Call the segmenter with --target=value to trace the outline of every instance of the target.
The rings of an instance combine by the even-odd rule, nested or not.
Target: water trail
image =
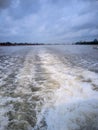
[[[57,82],[50,77],[50,73],[43,67],[43,61],[41,61],[40,54],[37,54],[38,50],[36,50],[36,54],[34,51],[30,51],[26,56],[24,60],[23,66],[19,69],[18,73],[13,80],[15,80],[16,86],[16,88],[12,90],[13,95],[15,100],[11,100],[9,104],[12,106],[12,109],[11,109],[5,113],[7,113],[8,125],[7,124],[8,130],[18,129],[22,128],[20,129],[32,130],[32,128],[36,129],[45,128],[47,127],[42,114],[42,109],[44,104],[52,104],[51,101],[53,102],[53,99],[52,98],[54,94],[54,91],[59,85],[56,83]],[[55,89],[54,89],[51,87],[55,85]],[[51,98],[52,100],[50,100]]]
[[[11,57],[6,59],[2,63],[0,67],[2,76],[0,77],[1,82],[0,87],[0,128],[3,130],[16,130],[20,129],[25,130],[97,130],[98,128],[98,74],[87,70],[88,69],[81,68],[77,66],[73,67],[68,61],[66,57],[64,57],[64,61],[55,53],[50,51],[50,50],[41,48],[40,50],[36,48],[35,50],[30,50],[25,57]],[[86,61],[81,60],[81,63]],[[8,68],[5,67],[8,66]]]
[[[9,111],[12,111],[13,109],[13,107],[12,102],[19,101],[20,101],[20,98],[14,96],[14,90],[15,90],[17,85],[15,81],[15,78],[19,71],[19,69],[22,65],[21,66],[21,62],[23,62],[23,57],[20,58],[16,56],[8,56],[4,55],[6,56],[1,56],[0,69],[0,129],[2,130],[6,130],[9,123],[9,119],[8,115]]]
[[[50,130],[75,130],[83,130],[81,129],[90,130],[97,130],[98,128],[98,124],[97,126],[98,120],[98,91],[97,93],[98,85],[98,75],[93,72],[91,72],[89,71],[78,67],[74,68],[67,66],[61,62],[59,58],[54,54],[55,55],[45,52],[47,51],[42,51],[44,52],[40,52],[40,57],[43,64],[44,69],[46,69],[48,73],[50,73],[51,78],[58,84],[59,84],[59,86],[55,91],[54,95],[51,100],[53,100],[53,101],[50,107],[47,104],[49,103],[44,104],[43,111],[43,115],[47,125],[47,129]],[[52,86],[52,90],[53,89],[56,87]]]
[[[35,73],[35,64],[34,66],[35,59],[35,55],[33,51],[30,51],[25,57],[23,64],[22,62],[23,65],[20,69],[17,75],[16,76],[15,80],[17,85],[15,90],[13,92],[15,97],[19,97],[20,99],[20,100],[12,102],[13,109],[11,111],[10,110],[8,114],[9,122],[8,129],[11,130],[23,129],[24,130],[31,130],[34,126],[36,122],[36,110],[37,98],[35,99],[33,98],[34,92],[33,90],[32,92],[34,85],[35,85],[33,81]]]

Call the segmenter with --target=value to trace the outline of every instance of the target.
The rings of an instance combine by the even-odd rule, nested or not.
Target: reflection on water
[[[94,50],[91,46],[81,46],[83,47],[77,46],[47,46],[45,47],[18,47],[0,48],[0,130],[60,130],[98,130],[98,72],[98,58],[96,55],[98,54],[98,50]]]

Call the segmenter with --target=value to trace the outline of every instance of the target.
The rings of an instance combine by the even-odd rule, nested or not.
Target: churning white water
[[[82,129],[89,130],[97,130],[98,128],[98,124],[97,126],[98,120],[98,75],[93,72],[88,71],[84,69],[76,67],[74,69],[73,66],[67,67],[66,64],[62,64],[58,58],[54,55],[48,54],[45,52],[40,55],[44,65],[43,66],[50,74],[51,72],[51,78],[55,80],[59,85],[59,86],[60,87],[55,90],[53,98],[50,100],[53,100],[52,106],[48,106],[48,104],[45,104],[44,116],[46,121],[47,127],[48,130],[84,130]],[[56,86],[52,86],[54,90],[54,88]]]
[[[8,55],[9,53],[5,55],[1,55],[0,74],[0,130],[98,130],[98,73],[95,72],[94,66],[98,64],[98,60],[96,58],[92,60],[92,57],[90,61],[89,55],[88,53],[85,57],[81,54],[75,54],[75,52],[69,52],[64,53],[64,50],[60,50],[59,48],[55,49],[49,47],[43,48],[39,47],[29,49],[29,47],[24,49],[20,49],[21,53],[19,56],[17,48],[14,55]],[[85,58],[87,55],[87,59]],[[58,52],[59,49],[59,54]]]

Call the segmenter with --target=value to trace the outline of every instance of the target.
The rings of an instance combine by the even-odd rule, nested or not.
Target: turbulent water
[[[94,49],[93,50],[93,46],[64,46],[52,46],[30,47],[0,47],[0,130],[98,130],[98,50]]]

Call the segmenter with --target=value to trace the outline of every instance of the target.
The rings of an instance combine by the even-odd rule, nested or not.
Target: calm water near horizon
[[[98,130],[98,49],[94,49],[94,47],[90,45],[85,46],[77,45],[53,45],[49,46],[20,46],[4,47],[0,47],[0,130]]]

